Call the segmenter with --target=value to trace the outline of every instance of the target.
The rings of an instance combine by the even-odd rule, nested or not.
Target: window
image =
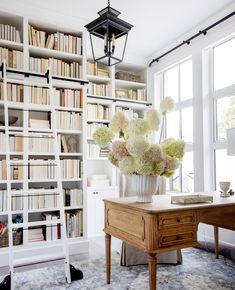
[[[213,64],[211,71],[213,82],[213,87],[211,88],[212,94],[212,99],[214,104],[214,108],[213,112],[214,116],[214,138],[213,142],[214,158],[215,182],[215,188],[219,190],[219,181],[230,181],[233,189],[235,188],[235,173],[234,169],[235,157],[227,155],[226,146],[226,130],[229,128],[235,127],[235,38],[233,38],[216,46],[212,50],[213,60]]]
[[[187,151],[183,160],[181,168],[177,170],[172,178],[168,179],[167,189],[173,191],[177,191],[190,192],[194,191],[193,147],[193,104],[192,81],[192,60],[188,59],[161,73],[162,78],[158,76],[156,79],[157,85],[162,86],[163,88],[163,94],[159,97],[163,98],[170,95],[176,102],[176,110],[168,114],[166,120],[165,137],[181,138],[187,142],[186,151]]]

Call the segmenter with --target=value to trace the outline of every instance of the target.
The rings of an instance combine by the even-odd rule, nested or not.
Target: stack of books
[[[107,128],[108,126],[108,124],[96,123],[88,123],[87,126],[87,137],[89,138],[93,138],[93,133],[97,130],[95,129],[102,128]]]
[[[6,148],[6,137],[5,133],[1,132],[0,133],[0,152],[5,152]]]
[[[23,152],[23,136],[9,136],[9,142],[10,152]]]
[[[63,189],[64,203],[65,206],[81,206],[83,204],[83,200],[82,189],[78,189],[76,188],[74,189]]]
[[[23,102],[24,100],[24,86],[22,85],[8,83],[7,86],[7,99],[8,101],[19,102]]]
[[[88,159],[89,158],[99,158],[100,156],[100,147],[96,144],[91,143],[87,144]]]
[[[147,92],[145,88],[143,89],[128,89],[130,90],[120,89],[120,88],[115,90],[115,94],[116,98],[121,98],[133,100],[142,101],[147,101]]]
[[[23,161],[16,158],[15,158],[11,160],[15,162],[10,166],[10,171],[11,179],[16,180],[22,180],[23,178],[23,164],[21,163],[19,163]],[[17,161],[19,161],[19,162],[18,164]]]
[[[89,61],[87,61],[87,74],[92,75],[100,76],[105,77],[109,77],[109,71],[103,67],[99,67],[97,63],[95,62],[96,63]]]
[[[110,97],[110,92],[111,88],[110,84],[101,84],[91,83],[90,81],[89,86],[89,94],[93,95],[102,96]]]
[[[79,237],[83,235],[83,215],[82,211],[76,211],[74,212],[67,212],[65,213],[67,232],[67,236],[68,238],[72,238]]]
[[[6,164],[6,160],[0,160],[0,180],[5,180],[7,179]]]
[[[54,96],[55,106],[69,107],[74,108],[82,108],[83,103],[82,92],[81,90],[63,89],[55,89],[54,92]]]
[[[108,175],[100,174],[95,174],[97,175],[93,175],[89,178],[88,179],[88,186],[93,187],[106,187],[110,186],[110,181],[108,177],[106,176]]]
[[[56,224],[58,225],[44,226],[43,228],[43,232],[44,240],[49,241],[53,240],[57,240],[60,239],[61,233],[60,228],[60,224]],[[48,221],[55,220],[59,219],[59,216],[55,214],[47,213],[43,213],[42,215],[42,219]]]
[[[0,39],[2,39],[6,40],[20,43],[21,42],[19,30],[17,30],[15,26],[4,24],[0,24]]]
[[[0,190],[0,212],[4,212],[7,211],[7,191],[5,190]]]
[[[48,88],[38,87],[31,87],[31,88],[29,92],[29,102],[32,104],[49,105],[50,105],[50,97],[49,90]]]
[[[29,228],[28,231],[28,241],[29,243],[34,242],[39,242],[44,240],[44,238],[42,228]]]
[[[53,152],[53,139],[51,138],[45,138],[47,137],[39,138],[35,138],[31,137],[33,138],[29,138],[29,152],[33,152],[37,153],[37,152],[41,153],[42,152],[46,152],[48,153]]]
[[[37,129],[50,129],[50,121],[48,120],[38,119],[30,118],[29,120],[29,124],[30,128]]]
[[[79,36],[75,36],[62,33],[58,32],[53,33],[49,33],[45,31],[35,29],[32,25],[28,25],[29,39],[29,44],[32,45],[45,48],[57,50],[80,55],[82,54],[82,38]]]
[[[103,105],[97,104],[93,104],[89,103],[88,105],[87,103],[87,118],[93,120],[108,120],[110,119],[110,115],[111,111],[109,107]]]
[[[71,112],[62,111],[58,111],[56,112],[57,116],[57,128],[61,129],[74,130],[82,130],[82,115],[81,113]]]
[[[62,178],[65,179],[76,179],[81,178],[82,165],[82,161],[78,159],[65,159],[61,160],[61,168]]]
[[[36,159],[38,163],[33,164],[29,164],[28,169],[28,178],[32,180],[37,179],[50,179],[48,180],[55,179],[56,177],[54,160],[49,160],[53,163],[52,164],[48,163],[44,164],[37,164],[39,163],[43,163],[45,160]]]
[[[2,63],[4,59],[5,61],[6,59],[6,66],[12,68],[19,69],[23,69],[23,52],[9,49],[7,48],[0,47],[0,63]]]

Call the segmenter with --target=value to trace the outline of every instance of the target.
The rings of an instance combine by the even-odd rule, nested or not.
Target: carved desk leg
[[[107,234],[105,236],[105,241],[106,257],[106,283],[109,284],[110,284],[110,280],[111,264],[111,235]]]
[[[215,256],[217,260],[219,257],[219,228],[216,226],[214,226],[214,238],[215,252]]]
[[[149,275],[149,289],[152,290],[156,290],[157,288],[156,269],[157,271],[157,261],[156,254],[150,254],[152,253],[148,254],[148,259]]]

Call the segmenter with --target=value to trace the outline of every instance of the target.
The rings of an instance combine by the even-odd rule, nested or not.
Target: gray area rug
[[[106,286],[105,279],[105,262],[104,258],[97,260],[85,262],[78,262],[73,264],[84,272],[84,279],[67,284],[65,282],[64,272],[62,266],[56,266],[49,268],[44,268],[15,274],[16,280],[16,286],[15,290],[61,290],[63,289],[70,290],[141,290],[148,289],[148,270],[147,266],[120,267],[119,263],[120,257],[115,252],[112,256],[112,265],[111,284]],[[158,265],[158,290],[203,290],[207,289],[220,290],[235,290],[235,263],[220,256],[219,260],[215,259],[213,254],[197,249],[187,249],[183,251],[183,265]]]

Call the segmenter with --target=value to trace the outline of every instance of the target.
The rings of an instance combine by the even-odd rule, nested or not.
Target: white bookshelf
[[[117,97],[115,89],[131,90],[146,89],[147,84],[145,68],[127,64],[108,68],[108,75],[93,74],[87,70],[86,41],[84,29],[79,30],[72,28],[61,27],[52,23],[39,21],[24,16],[16,15],[6,12],[0,12],[1,22],[16,26],[20,33],[21,43],[0,39],[0,47],[21,51],[23,55],[23,69],[8,68],[8,82],[29,87],[34,85],[52,90],[61,89],[82,90],[83,98],[83,104],[81,108],[57,105],[52,102],[48,105],[32,104],[29,100],[29,89],[24,90],[24,99],[23,103],[0,100],[0,108],[7,108],[7,110],[17,110],[19,117],[18,124],[10,126],[0,126],[0,132],[7,131],[11,134],[26,135],[37,135],[50,136],[54,134],[75,137],[80,146],[76,152],[59,152],[59,159],[79,159],[83,161],[83,178],[61,179],[63,189],[83,188],[83,204],[78,206],[64,206],[65,213],[77,210],[83,210],[83,237],[71,238],[67,239],[71,255],[89,251],[87,237],[102,232],[94,230],[90,231],[92,214],[95,210],[101,221],[103,213],[101,197],[117,197],[119,193],[119,181],[117,170],[110,163],[107,157],[89,157],[87,150],[88,144],[94,144],[92,137],[87,135],[87,125],[92,124],[98,124],[108,126],[111,118],[119,107],[131,109],[141,117],[145,108],[152,103],[148,100],[134,100]],[[44,30],[49,33],[62,32],[76,36],[82,36],[82,54],[77,54],[36,46],[29,44],[28,24],[34,25],[37,29]],[[53,114],[59,112],[81,113],[83,117],[81,130],[66,129],[40,128],[35,129],[28,127],[29,115],[39,111],[43,113],[49,112]],[[78,62],[81,68],[79,78],[68,77],[52,74],[50,84],[44,77],[44,73],[34,71],[34,75],[25,77],[24,73],[30,71],[30,57],[48,59],[54,58],[69,63]],[[45,191],[56,184],[56,179],[45,180],[39,179],[29,179],[11,180],[0,180],[0,188],[6,188],[11,185],[24,191],[29,188],[45,186]],[[15,152],[9,152],[10,159],[18,158],[25,162],[30,159],[55,159],[53,152],[31,152],[28,148],[28,142],[26,139],[23,151]],[[107,119],[93,118],[87,118],[87,104],[97,104],[109,107],[111,116]],[[17,211],[23,216],[24,222],[28,222],[30,216],[37,216],[46,211],[55,212],[58,208],[34,209],[27,209],[27,202],[24,201],[24,211]],[[109,186],[88,187],[88,178],[98,174],[106,174],[110,182]],[[80,81],[87,80],[91,83],[108,86],[107,94],[95,94],[87,91]],[[119,70],[129,71],[141,75],[140,81],[136,82],[115,79],[115,73]],[[29,246],[27,234],[25,234],[23,244],[19,247],[22,251],[23,258]],[[0,265],[4,267],[8,262],[6,258],[7,249],[2,249],[5,254]],[[9,212],[0,212],[0,221],[9,216]],[[0,159],[4,159],[7,153],[0,150]],[[45,246],[44,242],[36,242],[38,249]],[[33,249],[33,243],[29,243],[32,248],[31,255],[37,251]],[[101,74],[105,74],[105,68],[101,66]],[[51,241],[50,244],[57,245],[58,241]],[[55,245],[54,252],[59,249]]]

